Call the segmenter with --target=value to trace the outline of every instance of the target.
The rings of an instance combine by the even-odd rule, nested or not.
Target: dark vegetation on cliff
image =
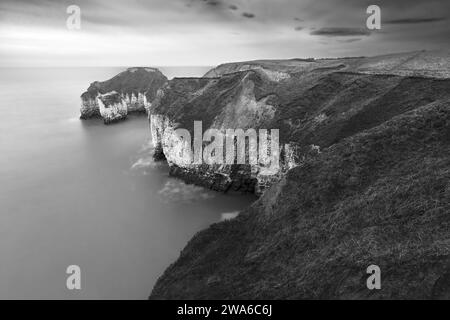
[[[239,93],[242,89],[242,79],[246,76],[246,72],[232,73],[219,78],[176,78],[168,82],[166,86],[161,89],[165,93],[153,102],[152,113],[160,114],[164,114],[180,127],[190,130],[193,134],[193,129],[194,121],[202,120],[203,129],[205,130],[210,127],[217,116]],[[254,75],[254,71],[248,71]]]
[[[320,60],[290,60],[286,62],[228,65],[220,66],[208,74],[210,79],[180,79],[169,82],[153,111],[167,116],[188,130],[194,120],[203,120],[205,130],[225,112],[237,112],[228,106],[236,104],[236,97],[251,93],[257,101],[264,101],[275,110],[270,117],[257,118],[248,124],[254,127],[279,128],[281,143],[289,142],[298,150],[299,165],[289,171],[283,179],[268,189],[253,206],[243,211],[236,219],[216,224],[196,235],[155,285],[150,298],[216,299],[249,298],[287,299],[306,298],[450,298],[450,78],[450,61],[448,53],[415,53],[379,57]],[[373,263],[381,267],[383,289],[370,291],[366,286],[366,268]],[[312,145],[319,146],[319,153],[301,153]],[[289,73],[289,77],[274,79],[272,71]],[[233,123],[240,123],[238,114]]]
[[[101,82],[97,81],[92,83],[87,90],[87,91],[82,94],[81,99],[95,99],[98,93],[103,94],[114,91],[118,92],[120,94],[134,94],[136,95],[140,92],[145,93],[147,100],[151,102],[156,96],[157,90],[167,82],[167,78],[157,69],[144,67],[137,67],[133,68],[130,68],[125,71],[106,81]]]
[[[229,299],[236,298],[294,299],[299,298],[450,298],[450,290],[450,100],[446,99],[429,104],[394,118],[373,128],[343,140],[290,171],[282,182],[268,190],[258,202],[233,220],[216,224],[196,235],[182,252],[176,263],[169,267],[154,288],[151,298]],[[382,271],[382,290],[369,291],[366,287],[366,268],[373,263],[379,265]]]

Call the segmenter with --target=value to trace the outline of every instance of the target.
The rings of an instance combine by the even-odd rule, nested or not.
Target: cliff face
[[[150,121],[156,159],[167,159],[171,175],[179,177],[188,182],[204,186],[219,191],[226,191],[230,190],[248,192],[262,193],[268,181],[277,180],[282,172],[293,166],[293,160],[289,155],[290,150],[288,145],[282,145],[282,152],[281,167],[279,171],[273,172],[271,163],[259,161],[256,165],[244,164],[193,164],[191,157],[180,157],[180,151],[185,147],[179,137],[174,134],[175,129],[183,128],[188,130],[194,138],[194,121],[201,121],[201,134],[207,130],[212,128],[220,130],[225,133],[227,129],[241,129],[245,131],[251,128],[258,130],[264,128],[270,128],[269,124],[273,121],[275,111],[274,102],[268,101],[272,98],[270,94],[263,98],[255,97],[255,82],[273,82],[262,73],[252,71],[239,73],[211,79],[204,78],[194,79],[174,79],[161,89],[151,109]],[[273,132],[268,132],[271,138]]]
[[[210,177],[205,185],[224,180],[221,174],[226,168],[184,166],[181,158],[173,157],[183,141],[164,142],[164,129],[191,128],[193,120],[203,120],[203,129],[212,127],[275,128],[280,130],[280,145],[289,147],[279,152],[283,171],[266,184],[267,189],[256,203],[234,219],[216,224],[196,235],[181,253],[179,259],[166,270],[155,286],[150,297],[154,299],[222,299],[245,298],[252,299],[343,298],[450,298],[450,292],[450,142],[450,66],[448,53],[416,53],[369,58],[276,62],[277,68],[270,67],[268,63],[236,72],[241,66],[227,67],[210,74],[208,79],[175,79],[162,88],[151,109],[152,130],[159,157],[167,157],[174,171],[183,171],[178,175],[198,184],[197,177]],[[373,263],[381,268],[382,290],[368,290],[366,286],[366,268]],[[238,175],[228,175],[226,184],[232,185],[246,174],[258,184],[258,166],[250,166]],[[241,167],[231,166],[231,170],[240,171]]]
[[[80,110],[81,114],[80,119],[87,119],[93,117],[103,117],[105,124],[125,119],[128,113],[133,112],[145,112],[151,105],[151,101],[155,98],[157,90],[166,83],[167,79],[160,71],[154,68],[130,68],[111,79],[103,82],[95,82],[90,85],[87,91],[81,95],[82,104]]]
[[[286,171],[299,164],[304,158],[356,133],[376,126],[402,113],[440,98],[449,96],[447,79],[437,77],[445,74],[445,69],[435,68],[436,77],[423,77],[434,69],[417,68],[421,63],[414,63],[413,59],[425,60],[423,51],[409,54],[384,56],[380,58],[360,58],[317,60],[260,61],[222,65],[207,73],[218,77],[194,78],[180,78],[169,81],[159,92],[151,109],[150,121],[156,150],[155,158],[168,160],[171,174],[182,178],[187,181],[221,191],[234,190],[253,192],[260,194],[269,186],[280,179]],[[189,164],[190,160],[177,158],[183,145],[172,133],[180,127],[189,130],[192,137],[194,121],[202,121],[203,132],[210,128],[221,129],[279,129],[280,170],[275,173],[260,165],[226,165],[218,166]],[[434,61],[446,61],[446,56],[434,54]],[[387,74],[386,69],[391,70],[392,74]]]

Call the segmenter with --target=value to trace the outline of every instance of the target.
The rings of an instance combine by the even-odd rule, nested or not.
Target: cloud
[[[250,60],[262,58],[280,59],[284,58],[371,55],[393,52],[410,51],[426,48],[431,50],[450,48],[448,40],[450,26],[444,18],[450,19],[450,0],[380,0],[376,2],[382,8],[382,31],[371,32],[365,28],[367,6],[374,2],[367,0],[170,0],[78,0],[74,1],[48,0],[0,0],[0,66],[103,66],[116,65],[122,66],[143,65],[163,66],[174,65],[216,65],[224,62]],[[81,31],[70,31],[66,29],[67,5],[75,2],[81,9]],[[349,44],[361,40],[367,40],[360,46]]]
[[[384,21],[384,23],[389,24],[409,24],[426,23],[437,22],[442,21],[447,19],[443,17],[431,17],[429,18],[409,18],[399,19],[395,19]]]
[[[360,28],[354,28],[334,27],[328,27],[324,28],[321,28],[310,32],[311,35],[319,36],[336,37],[357,36],[366,36],[370,35],[370,31],[366,29]]]
[[[362,38],[354,38],[350,39],[342,39],[338,40],[339,42],[346,43],[350,43],[362,40]]]
[[[216,6],[221,4],[220,1],[216,0],[210,0],[206,2],[207,5]]]

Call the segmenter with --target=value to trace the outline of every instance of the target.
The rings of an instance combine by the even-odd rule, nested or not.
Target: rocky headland
[[[155,159],[169,163],[169,173],[185,181],[219,191],[251,192],[261,196],[254,204],[232,219],[215,224],[194,236],[177,259],[164,273],[153,288],[150,299],[402,299],[450,299],[450,53],[418,51],[373,57],[322,59],[263,60],[222,64],[199,78],[175,78],[169,81],[156,70],[151,76],[143,69],[131,69],[104,83],[93,83],[83,95],[82,117],[101,116],[108,122],[123,118],[132,109],[148,109]],[[209,129],[279,129],[279,170],[274,173],[264,164],[201,164],[189,162],[181,151],[187,142],[173,132],[184,128],[194,137],[194,121],[202,121],[202,131]],[[369,290],[366,285],[369,265],[381,267],[382,290]],[[135,107],[130,107],[131,101],[140,101]]]
[[[137,67],[130,68],[109,80],[102,82],[97,81],[91,84],[87,90],[81,96],[81,106],[80,110],[81,114],[80,119],[86,119],[94,117],[99,117],[103,118],[105,124],[107,124],[125,119],[128,113],[145,113],[147,109],[151,106],[151,102],[155,98],[157,90],[167,82],[167,78],[157,69],[148,67]]]
[[[261,194],[259,200],[234,219],[216,224],[196,235],[157,282],[151,294],[150,299],[278,299],[323,298],[355,299],[450,298],[450,55],[446,52],[419,52],[364,58],[287,60],[246,62],[222,65],[210,71],[203,78],[173,79],[161,88],[149,112],[156,158],[168,160],[171,175],[217,190],[240,190]],[[281,154],[282,170],[276,176],[264,175],[264,168],[259,166],[208,166],[187,164],[176,153],[181,142],[163,134],[181,128],[191,130],[194,120],[202,120],[203,128],[278,128],[280,133]],[[382,290],[369,290],[366,286],[367,266],[377,264],[382,271]]]
[[[186,181],[221,191],[234,190],[262,194],[264,190],[282,177],[290,169],[302,162],[304,158],[313,155],[345,138],[383,123],[395,116],[424,104],[448,93],[447,81],[449,66],[448,57],[443,53],[415,52],[368,58],[267,60],[233,63],[221,65],[211,70],[203,78],[176,78],[170,81],[159,90],[150,112],[150,120],[156,159],[167,159],[171,175],[179,177]],[[172,133],[179,128],[188,129],[193,137],[193,123],[198,120],[202,121],[204,131],[211,128],[220,129],[278,129],[280,133],[280,173],[274,174],[261,165],[204,165],[186,163],[177,151],[182,144]]]

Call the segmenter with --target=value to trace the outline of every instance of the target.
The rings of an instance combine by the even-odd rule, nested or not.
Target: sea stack
[[[105,124],[115,122],[126,119],[128,113],[137,112],[145,113],[150,106],[152,101],[155,97],[158,90],[167,82],[167,78],[156,68],[144,67],[132,67],[106,81],[101,82],[97,81],[92,83],[87,90],[81,96],[81,106],[80,110],[81,114],[80,119],[87,119],[95,117],[99,117],[103,118]]]

